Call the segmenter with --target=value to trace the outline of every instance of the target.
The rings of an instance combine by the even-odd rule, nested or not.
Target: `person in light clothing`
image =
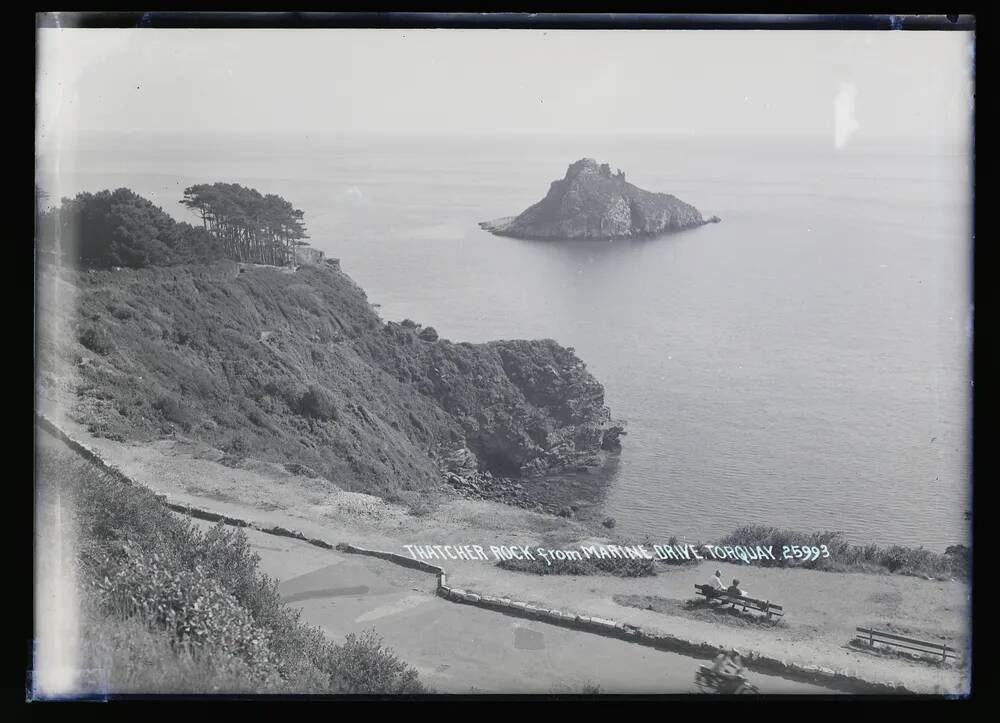
[[[716,570],[714,574],[710,579],[708,586],[710,589],[710,597],[715,597],[722,594],[725,590],[725,586],[721,578],[721,570]]]

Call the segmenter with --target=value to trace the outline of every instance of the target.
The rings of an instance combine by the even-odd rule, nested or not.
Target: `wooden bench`
[[[862,627],[857,627],[855,638],[867,643],[871,648],[876,643],[902,648],[930,655],[941,656],[942,662],[946,662],[948,658],[957,659],[957,651],[943,643],[935,643],[919,640]]]
[[[719,600],[724,603],[730,603],[735,607],[740,607],[744,613],[748,609],[756,610],[766,614],[769,620],[775,617],[783,617],[783,607],[770,602],[731,594],[724,591],[717,590],[709,585],[695,584],[695,590],[709,600]]]

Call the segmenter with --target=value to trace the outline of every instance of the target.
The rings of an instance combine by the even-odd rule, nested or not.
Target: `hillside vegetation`
[[[340,644],[326,640],[320,630],[301,623],[298,612],[282,604],[276,582],[258,572],[258,561],[241,530],[218,525],[205,533],[167,510],[151,492],[104,473],[59,447],[56,441],[43,439],[39,447],[37,482],[72,502],[75,520],[80,609],[80,666],[82,671],[99,671],[106,679],[81,683],[85,688],[96,683],[102,693],[209,693],[213,692],[377,694],[425,692],[415,670],[396,658],[372,631],[350,636]]]
[[[234,463],[245,456],[286,463],[307,474],[316,473],[348,489],[386,495],[402,489],[425,489],[440,484],[442,468],[457,466],[505,475],[526,475],[580,465],[598,465],[617,439],[600,386],[573,352],[550,340],[452,343],[414,322],[382,323],[360,288],[335,266],[301,266],[297,270],[221,263],[113,270],[56,270],[63,295],[38,299],[42,313],[58,320],[39,327],[38,350],[43,384],[59,382],[51,373],[62,363],[75,368],[76,418],[95,434],[118,439],[146,440],[174,435],[202,440],[224,451]]]
[[[36,214],[39,250],[43,256],[75,266],[94,268],[165,266],[188,263],[207,263],[221,258],[286,266],[292,262],[294,246],[305,245],[306,231],[303,212],[281,197],[231,183],[196,184],[186,189],[181,202],[201,216],[201,228],[182,222],[177,222],[159,207],[126,188],[79,194],[73,198],[63,198],[59,206],[43,209],[39,207],[49,196],[36,187]]]
[[[37,249],[42,260],[60,260],[68,264],[92,268],[164,266],[187,263],[206,263],[224,257],[224,248],[219,239],[207,230],[182,222],[178,223],[159,207],[126,188],[91,193],[82,193],[71,199],[63,199],[59,207],[36,211],[37,235]]]

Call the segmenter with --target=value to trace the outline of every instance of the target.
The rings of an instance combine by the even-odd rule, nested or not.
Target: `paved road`
[[[303,621],[319,626],[334,640],[341,640],[348,633],[374,628],[388,646],[418,671],[424,684],[441,693],[573,693],[595,684],[604,693],[673,693],[698,692],[693,683],[695,672],[704,661],[627,642],[446,601],[435,594],[436,577],[377,559],[325,550],[297,541],[248,530],[248,539],[261,557],[261,571],[280,580],[279,590],[288,603],[301,609]],[[832,693],[826,688],[753,673],[747,677],[765,693],[785,694]]]

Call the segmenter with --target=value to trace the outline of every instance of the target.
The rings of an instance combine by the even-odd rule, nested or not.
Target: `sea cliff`
[[[437,488],[453,476],[524,479],[555,472],[599,467],[617,448],[620,431],[604,402],[604,389],[573,351],[552,340],[503,340],[483,344],[453,343],[414,321],[383,322],[358,286],[335,263],[301,267],[295,270],[221,262],[213,264],[105,271],[61,272],[61,283],[74,288],[62,307],[42,311],[62,318],[40,330],[39,359],[44,385],[59,382],[46,372],[68,362],[76,377],[74,417],[94,434],[115,439],[145,441],[166,437],[187,438],[211,444],[235,464],[248,457],[279,463],[350,490],[386,495],[399,491]]]

